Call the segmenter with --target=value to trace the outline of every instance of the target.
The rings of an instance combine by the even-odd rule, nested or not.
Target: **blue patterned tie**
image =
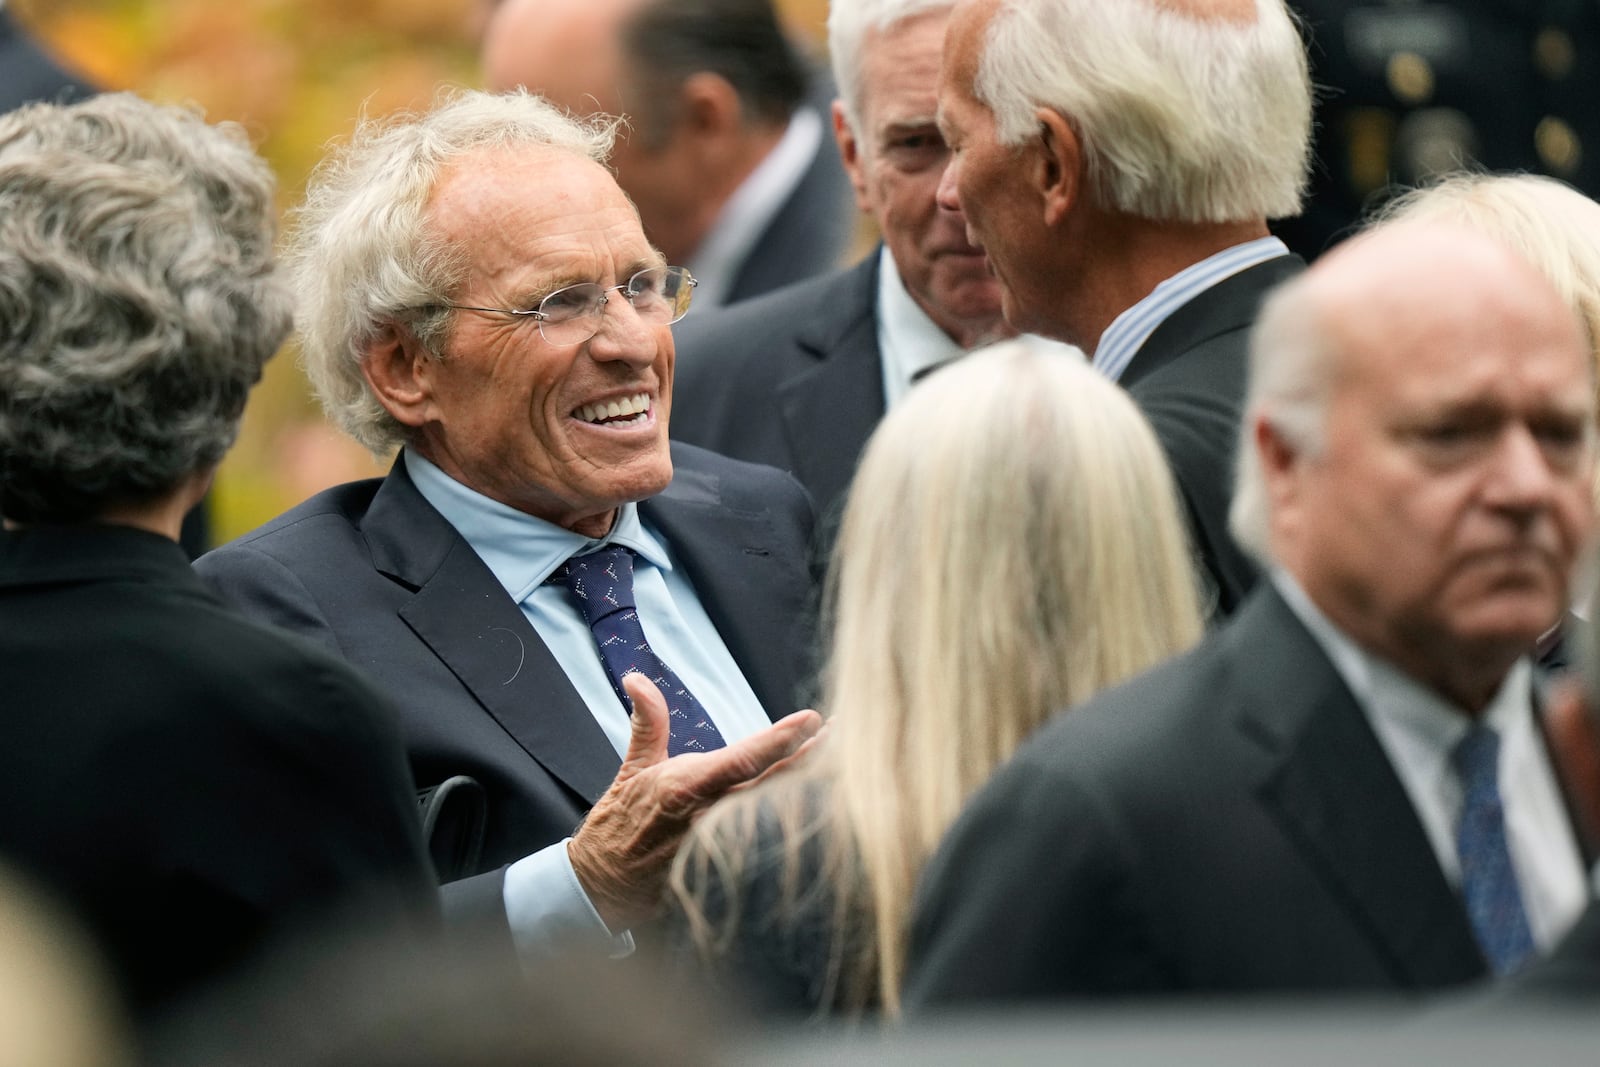
[[[621,682],[625,675],[638,671],[655,682],[666,701],[670,714],[669,756],[720,749],[726,743],[698,700],[650,647],[639,622],[633,584],[633,550],[615,545],[591,554],[574,557],[549,580],[565,585],[574,603],[589,626],[613,688],[625,709],[631,706]]]
[[[1469,920],[1487,960],[1498,976],[1515,971],[1533,951],[1533,943],[1517,879],[1510,859],[1497,774],[1499,739],[1493,728],[1476,724],[1456,746],[1451,756],[1465,791],[1457,831],[1457,845],[1461,868],[1462,892]]]

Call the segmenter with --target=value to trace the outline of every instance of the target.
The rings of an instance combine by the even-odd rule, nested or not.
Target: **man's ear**
[[[679,111],[678,122],[683,129],[697,140],[717,140],[739,131],[744,121],[742,102],[736,88],[724,76],[708,71],[701,71],[689,76],[682,84],[679,91]]]
[[[850,126],[842,100],[836,99],[832,102],[831,113],[834,134],[842,163],[854,190],[858,209],[864,213],[871,213],[872,209],[866,194],[866,178],[861,157],[861,146],[856,133]]]
[[[1064,116],[1052,108],[1040,107],[1034,111],[1039,124],[1033,179],[1043,199],[1046,225],[1056,227],[1076,203],[1083,185],[1083,159],[1080,140]]]
[[[1300,471],[1305,461],[1303,453],[1291,442],[1262,414],[1253,414],[1252,418],[1249,447],[1254,447],[1261,474],[1261,479],[1274,536],[1287,531],[1292,537],[1294,528],[1301,520],[1301,496]]]
[[[383,328],[368,344],[360,365],[363,376],[375,397],[396,420],[409,427],[419,428],[426,423],[432,405],[431,372],[434,359],[407,328],[391,323]]]

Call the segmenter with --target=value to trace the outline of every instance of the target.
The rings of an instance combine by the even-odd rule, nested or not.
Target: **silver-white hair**
[[[108,94],[70,106],[39,104],[0,117],[0,511],[17,522],[74,522],[93,518],[111,506],[154,499],[218,462],[234,440],[249,390],[290,329],[292,298],[274,260],[274,178],[239,126],[207,124],[196,110],[154,105],[129,94]]]
[[[361,120],[350,141],[331,152],[314,172],[302,206],[296,211],[287,256],[294,273],[303,364],[326,413],[348,434],[379,456],[404,443],[404,429],[370,393],[360,368],[367,346],[386,328],[403,324],[430,353],[440,354],[448,341],[452,312],[441,307],[463,280],[465,250],[445,244],[429,229],[427,205],[445,170],[470,154],[510,147],[547,147],[603,163],[612,148],[617,120],[604,115],[581,120],[522,90],[501,94],[449,89],[427,113]],[[529,183],[529,199],[539,196],[538,185]]]
[[[1325,446],[1327,409],[1332,396],[1337,360],[1307,275],[1301,275],[1277,288],[1265,301],[1251,332],[1249,348],[1249,383],[1239,445],[1235,487],[1229,518],[1235,541],[1262,564],[1271,564],[1269,503],[1265,479],[1254,438],[1254,425],[1263,420],[1289,445],[1308,457],[1320,454]]]
[[[1100,206],[1145,218],[1185,222],[1229,222],[1298,215],[1308,170],[1312,98],[1305,48],[1283,0],[1256,0],[1256,18],[1249,22],[1197,16],[1153,0],[1001,0],[989,23],[973,94],[994,112],[998,141],[1012,146],[1037,133],[1036,108],[1050,106],[1068,119],[1084,145],[1090,191]]]
[[[861,124],[866,102],[862,95],[862,76],[865,40],[870,33],[879,33],[897,24],[930,11],[947,10],[954,6],[956,0],[832,0],[827,21],[828,41],[834,81],[851,127],[860,137],[866,134]]]

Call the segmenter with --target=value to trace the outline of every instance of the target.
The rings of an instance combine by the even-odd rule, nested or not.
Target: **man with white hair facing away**
[[[907,1002],[916,1005],[1101,996],[1423,991],[1514,971],[1556,942],[1585,907],[1586,872],[1535,712],[1529,650],[1566,607],[1569,574],[1592,524],[1593,382],[1583,330],[1548,282],[1499,244],[1458,229],[1398,224],[1344,245],[1269,299],[1252,336],[1250,393],[1234,528],[1273,574],[1233,619],[1192,652],[1092,701],[1044,728],[968,807],[928,871],[914,924]]]
[[[839,95],[832,108],[834,135],[860,207],[877,222],[883,244],[853,267],[794,284],[712,314],[687,318],[676,334],[679,348],[689,354],[679,375],[673,438],[739,458],[787,469],[808,488],[822,518],[822,545],[829,545],[843,500],[868,437],[881,418],[933,367],[1013,333],[1001,315],[1000,290],[982,251],[969,242],[962,213],[937,203],[936,191],[949,154],[936,125],[939,66],[953,0],[835,0],[828,15],[829,43]],[[1029,342],[1080,360],[1076,350],[1032,337]]]
[[[1102,372],[1128,389],[1157,431],[1182,492],[1198,553],[1215,587],[1217,613],[1231,613],[1256,579],[1256,570],[1227,534],[1234,449],[1244,397],[1246,334],[1264,292],[1304,266],[1267,230],[1267,218],[1299,213],[1310,134],[1311,99],[1304,45],[1280,0],[963,0],[952,17],[941,74],[938,121],[953,154],[938,191],[941,203],[964,212],[972,239],[986,250],[1002,289],[1005,317],[1018,330],[1042,333],[1079,346]]]

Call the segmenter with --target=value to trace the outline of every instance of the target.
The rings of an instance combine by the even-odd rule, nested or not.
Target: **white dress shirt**
[[[1362,709],[1412,803],[1447,881],[1459,889],[1460,867],[1455,834],[1464,792],[1451,762],[1451,752],[1470,728],[1473,718],[1413,678],[1356,644],[1326,617],[1291,576],[1280,569],[1271,574],[1277,588],[1326,653]],[[1540,951],[1547,952],[1575,922],[1587,903],[1590,887],[1559,786],[1534,717],[1531,663],[1520,659],[1482,714],[1482,721],[1501,737],[1498,772],[1509,849],[1532,935]]]
[[[877,335],[886,409],[894,407],[910,390],[921,373],[963,355],[965,351],[933,321],[907,291],[889,249],[884,245],[879,251],[877,310]],[[1032,334],[1023,334],[1017,339],[1038,351],[1083,360],[1083,353],[1074,346]]]

